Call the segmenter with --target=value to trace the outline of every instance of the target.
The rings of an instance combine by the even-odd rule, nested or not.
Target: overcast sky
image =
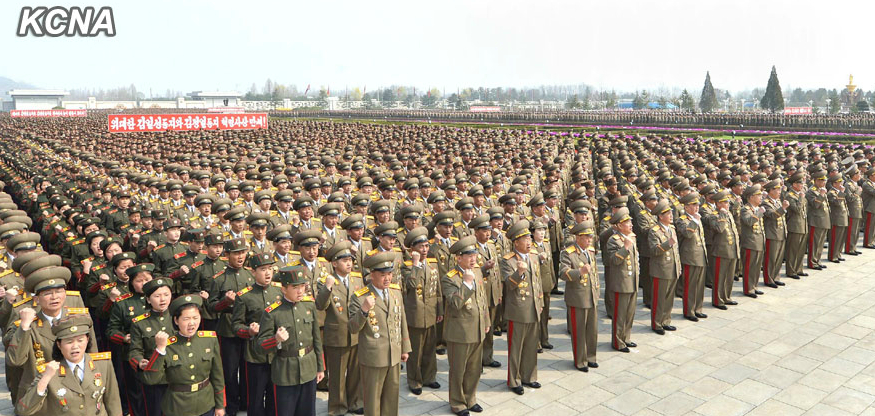
[[[303,88],[330,85],[333,90],[367,86],[368,91],[395,84],[451,90],[467,86],[512,87],[583,83],[622,91],[678,87],[700,92],[705,73],[709,69],[715,87],[735,91],[765,86],[772,65],[776,65],[782,86],[842,88],[851,72],[860,88],[875,89],[875,56],[870,45],[875,29],[869,24],[875,5],[862,1],[685,0],[569,1],[539,0],[469,1],[307,1],[93,0],[81,3],[63,1],[44,3],[4,0],[0,4],[0,75],[46,88],[115,87],[135,83],[140,91],[236,89],[245,92],[254,81],[260,89],[266,78]],[[117,35],[112,38],[20,38],[15,35],[22,6],[113,6]]]

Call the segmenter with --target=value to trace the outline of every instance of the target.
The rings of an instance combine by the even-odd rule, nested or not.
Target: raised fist
[[[36,318],[36,314],[35,310],[29,307],[27,307],[20,310],[19,312],[20,326],[23,330],[27,330],[35,319]]]
[[[412,251],[411,254],[411,258],[414,266],[418,266],[420,265],[421,255],[418,251]]]
[[[332,290],[333,287],[335,283],[335,280],[333,276],[331,275],[327,276],[326,275],[325,286],[329,291]]]
[[[45,365],[45,369],[42,375],[44,377],[51,377],[55,375],[59,369],[61,364],[57,361],[51,361]]]
[[[232,301],[236,299],[236,292],[232,291],[233,290],[229,290],[225,293],[225,297],[230,300],[232,300]]]
[[[463,279],[466,283],[470,283],[469,284],[473,282],[475,278],[475,276],[472,270],[466,270],[463,274]]]
[[[363,303],[362,304],[362,310],[365,312],[369,312],[375,305],[375,299],[373,295],[371,295],[364,299]]]
[[[108,282],[110,279],[110,277],[106,274],[101,274],[99,278],[100,280],[104,282]]]
[[[155,335],[156,349],[157,350],[163,350],[166,348],[169,336],[165,331],[160,331]]]
[[[275,339],[280,343],[287,341],[289,339],[289,335],[285,327],[279,327],[276,332]]]
[[[254,322],[249,325],[249,330],[250,336],[255,336],[253,335],[259,334],[258,333],[260,329],[260,324],[256,322]]]
[[[188,266],[184,265],[183,264],[180,268],[180,269],[182,272],[182,273],[187,275],[190,271],[190,269]]]

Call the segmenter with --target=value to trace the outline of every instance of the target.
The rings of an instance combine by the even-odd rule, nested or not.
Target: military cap
[[[350,241],[343,241],[336,243],[326,252],[325,256],[327,260],[332,261],[347,257],[352,257],[353,255],[351,250],[352,244]]]
[[[16,209],[11,209],[13,210],[8,210],[1,212],[0,213],[0,220],[7,221],[8,218],[15,216],[27,216],[27,213],[25,211]]]
[[[40,238],[40,234],[33,232],[26,231],[11,237],[6,243],[6,247],[13,252],[23,250],[35,249],[39,246]]]
[[[15,235],[25,231],[28,227],[24,224],[19,222],[6,222],[0,226],[0,240],[6,239],[10,238]]]
[[[31,260],[20,266],[19,271],[22,276],[28,276],[40,269],[48,267],[57,267],[62,266],[63,259],[58,255],[53,254],[49,255],[42,254],[42,255],[35,257],[31,257]],[[44,253],[43,251],[38,253]]]
[[[211,195],[207,194],[202,194],[198,196],[197,196],[194,202],[194,205],[198,207],[204,204],[213,204],[213,198]]]
[[[795,183],[799,183],[803,182],[804,178],[804,173],[800,171],[795,173],[788,178],[788,182],[792,184]],[[875,173],[875,169],[873,169],[873,173]]]
[[[591,221],[585,221],[580,223],[576,224],[572,227],[571,232],[574,235],[594,235],[594,223]]]
[[[477,252],[477,240],[475,236],[470,235],[460,239],[453,244],[450,248],[450,253],[455,255],[459,255],[472,254]]]
[[[368,195],[363,193],[358,193],[352,197],[350,202],[352,206],[366,206],[370,203],[370,199]]]
[[[92,320],[89,314],[74,314],[72,315],[68,315],[61,319],[55,322],[51,329],[52,333],[56,340],[60,340],[75,337],[81,335],[85,335],[90,334],[93,324]]]
[[[404,190],[417,189],[419,188],[419,183],[418,179],[414,178],[410,178],[404,182],[403,188]]]
[[[117,198],[131,198],[131,195],[129,191],[127,190],[119,190],[117,193]]]
[[[460,199],[455,205],[455,209],[459,211],[461,211],[469,209],[474,209],[474,203],[473,198],[469,197],[467,197]]]
[[[342,221],[340,225],[344,230],[347,230],[357,228],[364,228],[365,224],[364,223],[364,217],[360,214],[356,213],[349,216]]]
[[[182,228],[184,227],[181,220],[178,218],[173,217],[175,218],[171,218],[164,222],[163,227],[164,230],[168,230],[172,228]]]
[[[267,252],[263,252],[254,255],[249,258],[249,267],[256,269],[259,267],[267,265],[271,265],[276,263],[274,256]]]
[[[182,191],[184,196],[193,196],[198,194],[200,189],[196,186],[192,185],[186,185],[182,187]]]
[[[26,253],[16,256],[11,265],[12,270],[15,272],[21,273],[21,268],[28,263],[33,260],[50,255],[44,251],[38,250]]]
[[[719,202],[728,201],[730,197],[730,192],[725,190],[723,190],[718,192],[718,193],[714,195],[713,199],[715,202]]]
[[[150,263],[140,263],[126,269],[126,273],[132,280],[139,272],[147,272],[151,274],[155,269],[154,264]],[[167,281],[166,285],[168,286],[171,284]],[[145,287],[144,290],[145,293]]]
[[[305,180],[303,183],[303,188],[308,191],[321,187],[321,181],[317,178],[312,178]]]
[[[132,252],[125,252],[114,255],[110,263],[113,268],[117,267],[123,260],[130,260],[136,263],[136,254]]]
[[[420,226],[413,229],[408,232],[405,238],[404,243],[405,247],[412,247],[420,243],[428,241],[428,230],[424,227]]]
[[[443,211],[435,215],[433,222],[437,225],[453,225],[455,221],[455,214],[450,211]]]
[[[826,180],[827,178],[827,174],[825,170],[819,169],[820,170],[816,170],[811,173],[811,178],[814,180]]]
[[[706,186],[702,188],[701,193],[705,195],[709,195],[717,192],[717,189],[716,185],[712,184],[707,184]]]
[[[531,234],[530,228],[530,224],[528,220],[520,220],[509,227],[505,235],[512,241],[517,239]]]
[[[105,252],[112,244],[117,244],[120,248],[122,245],[123,241],[118,238],[119,237],[113,237],[111,236],[106,238],[100,242],[100,249]]]
[[[342,213],[343,209],[343,204],[336,202],[332,202],[323,205],[319,207],[318,211],[318,215],[323,216],[338,216]]]
[[[490,214],[483,214],[473,218],[468,225],[471,229],[487,228],[491,228],[490,221]]]
[[[322,236],[321,231],[317,229],[300,230],[294,237],[294,242],[296,246],[309,246],[319,244]]]
[[[873,167],[866,171],[866,175],[867,177],[871,177],[871,176],[875,175],[875,167]]]
[[[368,257],[363,262],[363,267],[374,271],[389,272],[393,270],[396,257],[396,253],[392,251],[384,251]]]
[[[441,190],[438,190],[431,192],[426,199],[427,204],[433,204],[442,201],[446,202],[447,201],[445,193]]]
[[[779,188],[781,185],[781,181],[776,179],[777,180],[772,180],[763,185],[763,190],[764,188],[767,192],[768,191],[772,189]]]
[[[224,250],[229,253],[232,252],[247,251],[248,247],[245,238],[239,238],[229,239],[224,242]]]
[[[148,297],[161,287],[168,287],[172,293],[172,288],[173,280],[166,278],[157,278],[145,283],[142,288],[145,296]],[[135,269],[139,269],[140,265],[138,265],[128,269],[128,271]],[[133,278],[137,272],[146,270],[138,270],[132,275],[128,274]]]
[[[762,193],[762,188],[761,186],[757,184],[758,185],[753,185],[745,189],[743,193],[743,197],[745,200],[751,197],[751,196],[758,195]]]
[[[292,229],[291,225],[287,224],[282,224],[272,229],[266,236],[269,240],[276,242],[283,240],[292,240],[292,234],[291,236]]]
[[[623,207],[616,212],[611,215],[610,224],[615,225],[625,221],[631,220],[631,216],[630,216],[628,208]]]
[[[289,202],[293,202],[294,200],[293,192],[287,188],[276,193],[275,197],[273,198],[277,201]]]
[[[517,203],[516,197],[510,193],[503,195],[499,198],[499,203],[503,205],[506,204],[516,205]]]
[[[691,192],[680,199],[680,203],[684,204],[685,205],[700,204],[700,196],[697,192],[693,191],[695,192]]]
[[[262,212],[253,212],[248,216],[246,220],[250,227],[267,227],[269,224],[269,214]]]
[[[407,205],[400,210],[400,216],[403,218],[412,218],[417,219],[421,217],[422,208],[417,205]]]
[[[254,191],[256,186],[256,184],[250,181],[244,181],[239,185],[239,189],[241,192],[245,192]]]
[[[260,203],[263,200],[272,200],[273,196],[269,190],[263,190],[256,192],[254,197],[253,199],[256,204]]]
[[[290,286],[288,285],[296,286],[310,283],[308,278],[304,274],[305,267],[301,265],[286,267],[279,269],[277,278],[283,286]]]
[[[293,205],[293,209],[296,211],[307,207],[311,207],[315,205],[314,200],[310,196],[304,195],[294,201]]]
[[[240,206],[232,209],[226,212],[224,216],[225,220],[231,221],[244,220],[246,217],[246,212],[245,207]]]
[[[224,235],[217,233],[207,233],[204,239],[205,245],[224,245]]]
[[[207,233],[205,229],[199,228],[194,229],[189,229],[184,232],[182,237],[182,241],[189,242],[205,242],[206,233]]]
[[[168,218],[168,214],[166,210],[162,209],[156,209],[151,211],[152,218],[155,220],[165,220]]]
[[[625,207],[628,202],[628,196],[624,195],[620,195],[610,200],[609,205],[612,207]]]
[[[394,221],[390,221],[376,227],[373,234],[379,237],[386,236],[395,237],[397,236],[396,231],[399,227],[398,223]]]
[[[490,220],[497,219],[503,219],[504,217],[504,212],[503,208],[499,207],[492,207],[487,210],[487,215],[489,215],[490,219]]]
[[[841,175],[837,174],[829,177],[828,182],[832,184],[833,183],[840,182],[844,182],[844,180]]]
[[[69,280],[72,272],[67,268],[59,266],[51,266],[36,270],[25,278],[25,290],[29,293],[39,294],[43,290],[58,288],[64,288]]]
[[[467,195],[470,197],[478,196],[482,196],[485,195],[484,189],[483,186],[482,186],[478,184],[473,186],[468,190]]]
[[[371,209],[373,213],[387,212],[391,209],[390,205],[390,201],[386,200],[379,200],[371,203]]]
[[[544,199],[543,193],[539,192],[531,197],[528,202],[526,206],[533,207],[546,204],[545,200]]]
[[[197,295],[192,295],[191,294],[187,295],[179,296],[173,300],[169,306],[168,310],[172,316],[176,316],[178,311],[185,306],[190,305],[195,305],[199,310],[203,303],[203,299]]]

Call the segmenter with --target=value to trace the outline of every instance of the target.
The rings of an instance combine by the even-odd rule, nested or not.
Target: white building
[[[13,98],[13,109],[20,110],[49,110],[62,105],[62,98],[70,93],[63,90],[31,90],[17,89],[9,91],[9,95]]]
[[[194,91],[189,94],[191,101],[203,101],[203,108],[232,107],[242,107],[241,98],[244,95],[235,91]]]

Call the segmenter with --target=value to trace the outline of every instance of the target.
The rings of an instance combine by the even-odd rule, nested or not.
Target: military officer
[[[781,195],[783,183],[776,179],[767,183],[764,187],[766,194],[762,204],[765,209],[764,217],[765,239],[765,249],[763,265],[763,280],[765,285],[774,288],[785,285],[780,279],[780,271],[784,256],[787,232],[785,216],[789,207],[789,201],[781,199]]]
[[[143,289],[146,301],[149,305],[149,311],[136,317],[132,320],[130,349],[127,357],[131,367],[137,370],[137,377],[142,386],[143,394],[143,414],[149,416],[160,416],[162,412],[162,402],[167,386],[167,381],[163,373],[153,367],[159,355],[156,349],[156,343],[155,334],[161,331],[170,331],[172,327],[170,316],[168,309],[171,302],[171,290],[172,280],[164,278],[158,278],[145,283]]]
[[[704,285],[707,256],[703,219],[700,213],[700,195],[694,191],[681,198],[680,202],[683,206],[683,213],[677,220],[675,225],[677,233],[680,237],[679,246],[681,268],[683,312],[685,318],[694,322],[701,318],[707,318],[702,309],[704,294]]]
[[[350,250],[352,254],[353,270],[361,274],[363,270],[362,266],[364,259],[367,255],[366,253],[372,250],[371,241],[371,237],[365,237],[365,221],[362,214],[356,213],[350,215],[341,222],[341,226],[346,233],[349,242],[351,243]]]
[[[862,191],[862,187],[860,186],[861,174],[857,167],[853,166],[845,173],[848,179],[845,183],[845,199],[848,211],[848,227],[844,253],[851,255],[863,254],[857,250],[857,245],[861,228],[862,212],[862,201],[861,197]]]
[[[588,368],[597,368],[596,355],[598,328],[596,307],[599,297],[599,280],[595,252],[592,245],[595,229],[592,221],[584,221],[573,226],[570,233],[575,236],[574,243],[563,250],[560,255],[560,270],[559,277],[566,281],[565,294],[565,302],[569,309],[568,315],[570,323],[574,365],[579,371],[588,372]]]
[[[713,198],[716,209],[714,213],[708,214],[703,218],[710,230],[714,233],[711,252],[709,251],[709,261],[713,266],[714,274],[712,284],[712,305],[716,308],[723,310],[727,309],[726,305],[734,305],[738,303],[731,300],[731,291],[740,249],[738,232],[735,223],[734,217],[730,209],[730,193],[724,190],[717,193]]]
[[[681,265],[679,246],[677,235],[673,222],[673,207],[666,201],[661,201],[652,211],[653,215],[657,217],[657,224],[652,227],[648,236],[648,245],[651,253],[649,269],[652,279],[651,329],[659,335],[664,335],[665,331],[673,331],[677,329],[671,325],[671,313],[673,306],[677,282],[680,275]]]
[[[628,209],[620,208],[611,215],[610,222],[614,233],[608,238],[604,248],[605,260],[611,263],[605,275],[606,294],[609,287],[614,297],[614,301],[612,309],[612,349],[627,353],[638,345],[630,340],[638,286],[638,260],[635,236],[632,230],[632,224]]]
[[[840,174],[836,173],[828,179],[829,187],[827,194],[827,198],[829,206],[829,215],[831,227],[829,236],[828,257],[829,261],[836,263],[845,259],[840,256],[845,244],[846,236],[848,229],[848,208],[845,199],[845,193],[844,180]]]
[[[742,265],[743,291],[745,296],[754,298],[764,293],[757,289],[759,277],[763,262],[763,249],[765,245],[765,237],[763,219],[765,208],[761,206],[762,200],[762,189],[760,185],[752,185],[744,190],[743,197],[745,204],[741,209],[739,225],[740,245],[742,252]]]
[[[813,184],[806,193],[809,232],[808,233],[808,251],[807,266],[811,269],[819,270],[827,268],[820,262],[827,233],[830,229],[830,210],[827,196],[826,181],[826,172],[822,170],[818,170],[811,174]]]
[[[493,231],[489,214],[483,214],[473,219],[471,227],[474,231],[474,236],[477,242],[476,246],[478,251],[477,264],[482,276],[482,287],[486,296],[490,318],[490,322],[495,322],[498,308],[502,304],[503,288],[502,281],[498,265],[501,255],[494,240],[491,238]],[[498,368],[501,364],[494,359],[493,340],[495,333],[491,331],[487,333],[483,343],[483,366]]]
[[[788,180],[790,185],[784,197],[789,202],[786,217],[787,235],[785,253],[786,271],[787,277],[798,279],[802,276],[807,276],[802,269],[803,260],[806,250],[806,237],[808,233],[807,218],[807,202],[805,198],[804,172],[795,172]]]
[[[174,279],[181,277],[183,273],[178,272],[180,265],[178,260],[186,255],[186,246],[180,243],[181,234],[183,229],[183,224],[181,220],[177,218],[170,218],[164,224],[164,229],[165,243],[155,246],[151,256],[153,264],[155,264],[155,272],[156,276]]]
[[[875,248],[875,168],[870,168],[866,173],[866,178],[861,182],[863,208],[865,219],[863,235],[864,235],[864,247],[869,248]]]

